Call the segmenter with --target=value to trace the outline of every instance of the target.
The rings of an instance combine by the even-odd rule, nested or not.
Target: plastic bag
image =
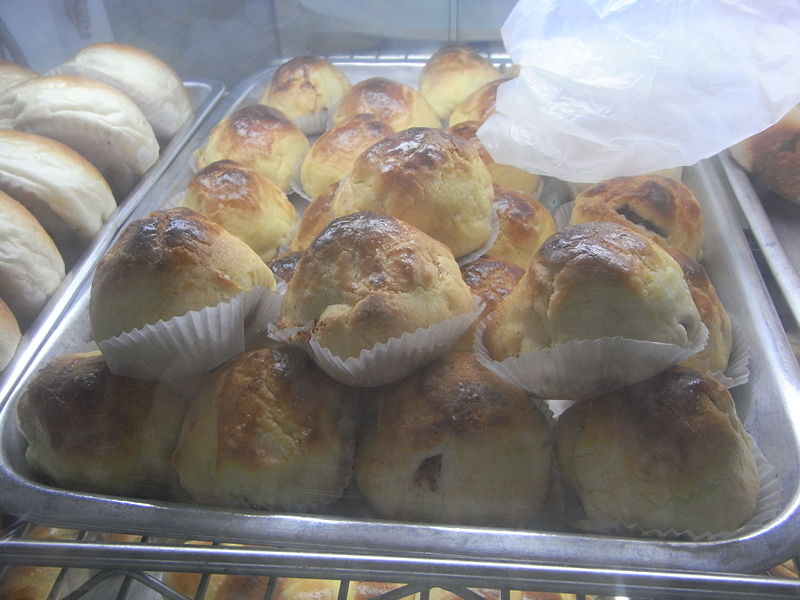
[[[521,67],[519,76],[499,86],[496,103],[496,111],[477,132],[496,162],[569,181],[592,182],[619,175],[634,175],[696,163],[773,124],[800,100],[800,1],[791,0],[520,0],[502,27],[503,40],[513,62]]]

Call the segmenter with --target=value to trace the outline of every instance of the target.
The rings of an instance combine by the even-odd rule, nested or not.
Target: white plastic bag
[[[499,86],[495,113],[477,132],[496,162],[571,181],[592,182],[619,175],[633,175],[696,163],[773,124],[800,100],[800,0],[520,0],[502,27],[503,42],[514,63],[520,65],[520,76]]]

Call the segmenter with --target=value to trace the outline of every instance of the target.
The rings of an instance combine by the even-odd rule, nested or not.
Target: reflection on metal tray
[[[26,332],[18,348],[14,358],[0,376],[0,403],[4,402],[14,388],[24,370],[72,300],[76,292],[91,273],[98,258],[110,244],[115,235],[160,178],[222,97],[226,88],[220,83],[212,81],[186,81],[184,85],[194,112],[192,118],[187,121],[160,152],[158,160],[120,203],[70,270],[64,280],[45,306],[36,320]]]
[[[135,532],[188,539],[207,539],[279,547],[272,551],[247,550],[218,547],[187,550],[180,560],[198,564],[278,565],[294,572],[316,565],[339,577],[349,570],[383,572],[384,579],[413,570],[468,579],[468,568],[492,577],[502,570],[507,579],[552,581],[563,575],[563,564],[578,570],[570,575],[636,579],[641,574],[613,572],[613,568],[741,572],[761,570],[789,558],[800,548],[800,493],[798,482],[800,445],[800,372],[734,212],[722,173],[714,162],[708,161],[685,171],[684,180],[695,192],[704,209],[706,229],[704,263],[724,304],[740,325],[752,351],[751,381],[732,390],[741,419],[780,478],[785,496],[784,509],[776,519],[745,535],[712,542],[666,541],[539,531],[424,525],[336,515],[283,514],[104,496],[52,488],[36,478],[24,459],[24,442],[16,428],[15,406],[26,381],[50,358],[89,343],[88,305],[90,280],[84,281],[73,302],[26,370],[20,385],[0,413],[0,500],[4,508],[26,519],[67,527]],[[242,103],[254,102],[268,81],[271,70],[247,78],[221,102],[130,216],[135,218],[170,201],[188,183],[193,152],[204,143],[212,126]],[[379,74],[415,84],[422,63],[384,61],[341,64],[352,81]],[[125,559],[157,562],[175,554],[158,545],[138,549]],[[109,548],[88,551],[81,560],[95,562],[111,555]],[[12,545],[4,550],[12,553],[26,550]],[[329,554],[303,553],[311,549]],[[514,577],[508,570],[513,562]]]

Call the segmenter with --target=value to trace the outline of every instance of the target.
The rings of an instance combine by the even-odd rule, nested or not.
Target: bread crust
[[[332,120],[334,124],[353,116],[364,113],[372,114],[379,120],[384,121],[393,131],[400,131],[412,127],[439,127],[441,123],[435,112],[421,94],[408,85],[382,77],[373,77],[361,81],[352,86],[341,99],[333,113]]]

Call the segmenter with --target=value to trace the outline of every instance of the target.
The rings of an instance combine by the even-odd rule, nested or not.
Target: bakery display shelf
[[[185,123],[161,151],[157,161],[119,204],[112,214],[102,226],[89,245],[69,271],[59,287],[42,310],[35,322],[29,327],[22,339],[13,359],[0,375],[0,403],[4,402],[11,394],[25,369],[73,299],[77,291],[91,273],[95,263],[108,247],[115,235],[165,172],[223,96],[225,92],[225,85],[214,81],[184,81],[185,86],[194,112],[192,118]]]
[[[132,532],[143,535],[187,539],[217,540],[276,548],[268,550],[223,547],[179,548],[152,543],[137,545],[60,544],[29,547],[30,542],[12,541],[0,545],[0,556],[19,564],[32,560],[98,568],[173,569],[209,571],[213,569],[354,578],[358,573],[389,581],[454,582],[474,586],[562,589],[630,590],[633,597],[654,590],[681,590],[682,596],[718,597],[720,592],[752,591],[763,586],[761,597],[799,592],[790,584],[730,573],[757,573],[800,553],[800,372],[737,217],[727,181],[717,162],[705,161],[685,171],[684,181],[693,189],[704,210],[706,229],[704,264],[720,296],[748,342],[751,358],[749,382],[732,390],[740,417],[779,479],[784,495],[781,513],[768,522],[718,541],[666,540],[549,531],[430,525],[378,520],[350,510],[327,514],[286,514],[117,497],[56,488],[37,478],[24,459],[25,443],[16,427],[16,404],[27,383],[40,367],[56,355],[91,348],[88,315],[90,272],[76,288],[74,296],[37,353],[31,358],[0,412],[0,507],[26,520],[69,528]],[[193,158],[215,124],[239,106],[257,100],[274,70],[269,68],[242,81],[215,106],[143,199],[129,209],[128,221],[173,203],[192,175]],[[425,59],[394,58],[377,61],[355,58],[335,61],[353,81],[379,75],[415,84]]]

